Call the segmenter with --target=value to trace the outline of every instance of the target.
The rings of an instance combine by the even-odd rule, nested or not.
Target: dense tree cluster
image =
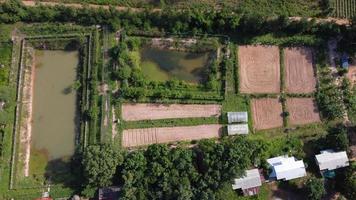
[[[224,7],[220,9],[215,9],[215,7],[203,6],[193,6],[188,9],[177,9],[168,7],[164,9],[159,13],[153,13],[148,10],[141,12],[119,12],[113,8],[109,10],[99,9],[92,9],[85,7],[81,9],[62,6],[48,7],[43,6],[31,7],[25,7],[17,0],[10,0],[0,6],[0,22],[5,23],[12,23],[20,21],[31,22],[75,22],[83,25],[104,24],[108,24],[115,30],[122,27],[129,31],[134,29],[139,30],[153,31],[157,29],[175,33],[191,32],[196,33],[228,33],[261,34],[265,34],[271,32],[281,32],[292,35],[299,34],[317,34],[324,37],[341,32],[339,27],[330,23],[316,25],[314,21],[309,22],[306,20],[291,22],[286,18],[291,14],[289,13],[277,15],[270,12],[263,13],[253,12],[244,12],[244,10],[236,10],[229,7]],[[346,28],[342,27],[344,34]]]
[[[197,143],[193,148],[173,147],[162,144],[157,144],[149,146],[146,150],[138,150],[130,152],[122,152],[119,154],[114,151],[111,146],[91,146],[86,149],[83,155],[84,177],[86,177],[83,194],[90,196],[93,192],[93,187],[100,187],[109,185],[112,183],[122,187],[121,199],[180,199],[184,200],[193,199],[215,199],[217,192],[225,184],[230,184],[232,179],[243,175],[245,170],[249,168],[254,164],[262,164],[257,158],[264,159],[269,157],[291,153],[300,152],[302,148],[300,141],[294,138],[281,138],[269,142],[262,140],[252,140],[245,137],[227,137],[218,142],[213,140],[203,140]]]
[[[316,99],[318,103],[320,111],[321,111],[324,118],[333,120],[334,119],[338,119],[343,117],[344,113],[343,103],[342,92],[334,83],[334,79],[331,74],[330,70],[328,68],[324,67],[324,68],[320,69],[319,76],[319,81],[318,90],[316,94]]]
[[[309,200],[318,200],[322,199],[323,195],[327,194],[326,193],[324,186],[324,184],[323,179],[319,179],[314,177],[312,177],[308,180],[307,181],[305,187],[307,194]]]

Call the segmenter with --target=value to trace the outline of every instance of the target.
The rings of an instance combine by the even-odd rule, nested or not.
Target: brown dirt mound
[[[141,129],[129,129],[123,131],[123,136],[122,145],[125,147],[132,147],[152,144],[157,143],[167,143],[179,141],[199,140],[200,139],[220,137],[221,133],[222,126],[217,124],[212,125],[207,125],[176,127],[147,128]]]
[[[243,93],[280,93],[280,63],[279,48],[276,46],[249,46],[240,46],[238,50],[239,63],[240,91]]]
[[[292,125],[299,125],[317,122],[321,122],[320,121],[319,113],[317,108],[316,103],[313,98],[288,98],[286,102],[286,106],[289,113],[290,113],[289,118],[289,123]]]
[[[208,105],[188,104],[148,104],[144,103],[142,104],[124,104],[122,107],[122,116],[124,120],[128,121],[149,120],[162,119],[183,118],[206,117],[219,117],[221,110],[221,105],[213,104]]]
[[[270,98],[264,98],[260,99],[254,99],[252,100],[251,109],[253,115],[253,119],[254,127],[257,130],[269,129],[273,128],[280,127],[283,125],[282,111],[282,106],[278,99]]]
[[[285,78],[286,87],[286,91],[290,93],[311,93],[315,91],[316,83],[316,79],[314,75],[313,61],[312,50],[309,48],[305,48],[300,47],[296,48],[288,48],[284,50]]]
[[[348,71],[347,76],[349,79],[352,85],[355,85],[356,83],[356,65],[352,65],[354,66],[350,66]]]

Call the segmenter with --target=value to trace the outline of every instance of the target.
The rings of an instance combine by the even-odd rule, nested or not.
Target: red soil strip
[[[347,76],[353,86],[354,85],[356,84],[356,65],[352,65],[354,66],[350,66],[348,70]]]
[[[128,121],[149,120],[162,119],[183,118],[206,117],[218,117],[221,112],[221,105],[213,104],[208,105],[188,104],[148,104],[144,103],[142,104],[124,104],[122,107],[122,116],[124,120]]]
[[[316,103],[313,98],[288,98],[286,102],[286,107],[289,113],[290,113],[289,118],[289,123],[292,125],[301,125],[311,123],[320,122],[320,118]]]
[[[309,48],[297,47],[299,48],[288,48],[284,50],[284,55],[285,75],[286,91],[290,93],[311,93],[315,91],[316,83],[316,79],[314,75],[312,50]]]
[[[278,99],[270,98],[264,98],[260,99],[254,99],[252,100],[251,109],[253,116],[253,124],[255,129],[258,130],[269,129],[273,128],[280,127],[283,125],[282,110],[282,106]]]
[[[280,63],[279,48],[276,46],[249,46],[240,46],[238,50],[239,65],[240,93],[280,93]]]
[[[122,145],[125,147],[133,147],[137,146],[148,145],[156,143],[167,143],[181,141],[186,141],[203,139],[208,138],[215,138],[221,136],[222,126],[217,124],[212,125],[207,125],[176,127],[147,128],[141,129],[129,129],[123,131],[123,141]]]

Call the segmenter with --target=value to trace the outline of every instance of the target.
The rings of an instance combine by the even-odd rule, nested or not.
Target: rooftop
[[[234,183],[232,186],[233,189],[242,189],[242,190],[251,188],[256,187],[258,187],[262,185],[260,174],[258,170],[259,169],[253,169],[249,170],[246,170],[246,175],[240,178],[236,179],[234,179]]]
[[[228,125],[228,135],[244,134],[248,134],[249,132],[248,124],[235,124],[233,125]]]
[[[289,180],[305,176],[306,174],[304,163],[302,160],[297,161],[294,157],[282,156],[278,157],[271,158],[266,160],[272,168],[273,171],[270,175],[271,178],[276,178],[277,180],[281,180],[281,179],[285,180]]]
[[[248,122],[248,116],[247,112],[229,112],[227,113],[228,119],[228,123],[243,122]]]
[[[346,151],[339,152],[335,152],[331,150],[323,150],[325,151],[321,151],[321,153],[315,156],[316,158],[317,163],[321,171],[322,170],[333,170],[335,169],[344,167],[349,166],[349,161],[347,156]]]

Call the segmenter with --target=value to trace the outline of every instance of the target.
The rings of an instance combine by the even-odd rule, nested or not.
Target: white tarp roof
[[[228,125],[228,135],[244,134],[248,134],[249,132],[248,124],[235,124],[233,125]]]
[[[315,156],[317,161],[318,167],[319,165],[320,170],[333,170],[335,169],[344,167],[349,166],[349,161],[347,156],[346,151],[338,152],[334,152],[331,150],[325,150],[320,152],[322,153]]]
[[[260,174],[258,170],[259,169],[253,169],[251,170],[246,170],[246,175],[238,179],[234,179],[234,183],[232,186],[233,190],[239,189],[243,189],[242,190],[251,188],[258,187],[262,185]]]
[[[278,157],[271,158],[266,160],[272,168],[272,170],[273,170],[269,177],[276,177],[278,181],[279,180],[281,179],[288,180],[289,180],[305,176],[306,174],[304,163],[302,160],[298,161],[293,157],[283,156]]]
[[[227,113],[228,119],[228,123],[243,122],[248,122],[248,116],[247,112],[229,112]]]

